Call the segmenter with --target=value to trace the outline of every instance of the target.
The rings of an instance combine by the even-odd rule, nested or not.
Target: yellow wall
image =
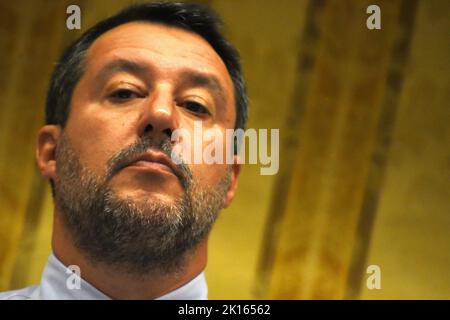
[[[390,299],[394,298],[413,299],[450,299],[450,124],[450,46],[448,40],[450,33],[450,23],[448,16],[450,5],[449,1],[422,1],[419,7],[406,77],[399,104],[399,113],[388,161],[386,182],[380,198],[379,209],[374,227],[372,244],[368,256],[367,263],[380,265],[382,273],[382,291],[363,289],[362,299]]]
[[[275,176],[259,176],[259,166],[246,165],[241,176],[237,198],[230,208],[223,211],[211,235],[207,276],[211,298],[279,298],[292,299],[315,298],[450,298],[450,277],[447,272],[450,261],[450,191],[449,68],[449,2],[444,0],[418,1],[399,0],[385,1],[334,0],[306,1],[206,0],[225,20],[227,34],[241,52],[251,101],[249,128],[280,128],[280,173]],[[34,161],[35,134],[43,119],[44,98],[50,73],[59,53],[79,32],[65,29],[65,9],[68,4],[79,3],[82,11],[82,31],[99,19],[113,13],[129,1],[72,1],[18,0],[14,4],[0,2],[0,138],[0,290],[16,288],[38,282],[50,248],[52,201],[48,186],[39,176]],[[374,2],[382,8],[382,31],[368,31],[365,27],[365,8]],[[365,268],[372,264],[380,265],[382,290],[367,290]]]

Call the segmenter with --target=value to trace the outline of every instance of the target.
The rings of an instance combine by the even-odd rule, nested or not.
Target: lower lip
[[[143,161],[137,161],[128,166],[136,169],[146,171],[157,172],[174,175],[172,174],[174,174],[170,167],[167,166],[163,164],[157,162]]]

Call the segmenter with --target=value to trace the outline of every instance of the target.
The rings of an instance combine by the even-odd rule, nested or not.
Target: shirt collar
[[[72,272],[52,253],[49,258],[42,275],[39,293],[41,299],[60,300],[109,300],[110,298],[82,278],[79,279],[79,286],[74,287],[67,284],[71,281]],[[189,282],[181,287],[158,298],[155,300],[206,300],[208,291],[204,271]]]

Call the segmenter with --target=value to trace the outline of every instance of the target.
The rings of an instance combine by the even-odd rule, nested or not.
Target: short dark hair
[[[247,118],[247,98],[245,84],[241,71],[240,58],[237,51],[221,33],[222,22],[216,13],[204,5],[186,3],[159,2],[134,5],[126,8],[115,15],[101,21],[89,29],[78,39],[66,49],[57,64],[52,75],[46,101],[46,124],[55,124],[60,125],[64,128],[70,113],[70,104],[73,91],[84,72],[87,50],[98,37],[109,30],[127,22],[142,21],[162,24],[183,29],[198,34],[207,41],[222,59],[229,73],[233,83],[236,103],[236,114],[235,129],[245,129]]]

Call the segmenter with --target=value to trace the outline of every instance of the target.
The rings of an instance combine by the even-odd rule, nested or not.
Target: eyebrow
[[[191,87],[202,87],[214,92],[217,97],[224,103],[227,101],[225,91],[217,77],[211,74],[194,71],[190,69],[186,69],[181,72],[180,78],[184,86]]]
[[[224,103],[227,101],[225,91],[218,78],[213,74],[196,71],[189,68],[186,68],[181,70],[179,78],[181,81],[183,87],[202,87],[214,92],[217,97]],[[131,60],[123,59],[116,59],[102,67],[95,77],[98,80],[106,79],[116,73],[124,72],[144,77],[153,74],[152,67]]]

